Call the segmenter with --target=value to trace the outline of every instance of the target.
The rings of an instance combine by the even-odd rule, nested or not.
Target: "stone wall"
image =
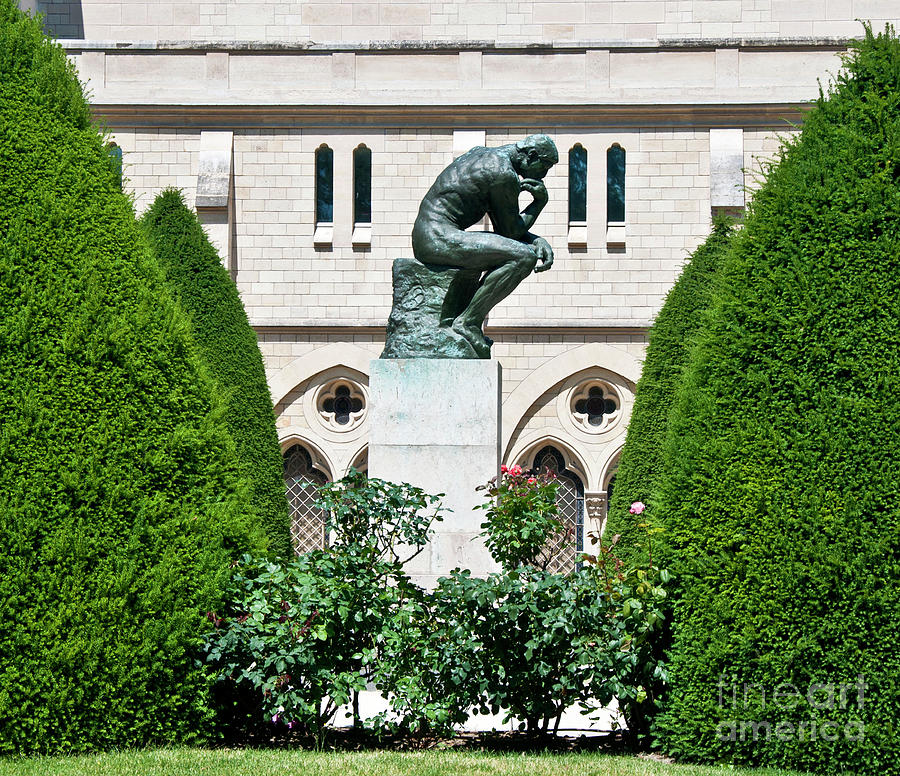
[[[896,0],[542,0],[407,2],[400,0],[345,0],[341,2],[289,2],[285,0],[195,0],[188,2],[121,0],[23,0],[23,5],[47,12],[51,27],[59,37],[82,37],[93,40],[206,40],[347,42],[424,40],[441,41],[555,42],[579,40],[659,40],[693,38],[753,38],[855,36],[861,34],[858,19],[869,19],[878,27],[897,17]]]
[[[436,176],[453,157],[453,131],[435,129],[393,129],[349,131],[247,129],[234,132],[234,267],[244,303],[254,325],[322,324],[383,326],[391,307],[391,264],[396,256],[411,255],[410,233],[420,200]],[[552,243],[557,257],[552,271],[532,276],[490,314],[491,327],[541,325],[646,326],[653,317],[686,258],[707,233],[710,221],[709,129],[603,131],[548,127],[522,127],[486,133],[487,145],[502,145],[536,131],[547,131],[556,141],[562,158],[545,179],[551,197],[534,230]],[[124,172],[139,211],[143,211],[163,187],[176,186],[184,191],[188,205],[193,205],[198,171],[199,130],[115,130],[112,137],[123,149]],[[352,244],[352,149],[363,143],[372,150],[372,243]],[[588,153],[588,216],[585,243],[569,244],[567,151],[578,142]],[[315,245],[315,150],[324,143],[334,150],[334,230],[331,244]],[[626,220],[623,243],[610,243],[606,215],[606,152],[616,142],[626,150]],[[772,131],[744,131],[746,182],[752,188],[759,158],[771,157],[778,144]]]
[[[113,111],[119,106],[217,106],[232,108],[269,107],[273,112],[255,117],[269,127],[274,121],[313,122],[318,126],[345,126],[373,119],[349,112],[363,108],[382,117],[391,113],[400,126],[447,125],[448,115],[435,112],[434,107],[455,107],[454,125],[510,126],[496,123],[501,109],[514,126],[527,122],[603,127],[609,121],[641,127],[641,117],[630,114],[602,114],[612,107],[670,108],[670,120],[689,125],[706,122],[709,117],[684,110],[687,105],[703,108],[755,105],[765,109],[815,99],[818,81],[839,70],[843,44],[826,41],[742,44],[736,41],[670,46],[657,42],[641,47],[626,44],[558,44],[535,50],[492,48],[472,50],[453,44],[411,44],[403,49],[379,48],[345,49],[338,45],[296,43],[258,48],[209,43],[141,41],[124,44],[90,41],[69,44],[70,52],[100,111]],[[155,122],[159,118],[142,112],[141,120]],[[393,121],[381,117],[377,123],[390,127]],[[421,116],[402,115],[418,107]]]

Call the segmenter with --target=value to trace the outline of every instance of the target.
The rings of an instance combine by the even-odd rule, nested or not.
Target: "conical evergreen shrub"
[[[146,248],[129,199],[120,193],[100,133],[90,126],[90,111],[64,51],[43,36],[39,22],[20,13],[12,0],[0,0],[0,656],[0,753],[71,751],[204,739],[209,733],[208,678],[194,662],[195,649],[208,625],[206,613],[217,606],[232,557],[262,547],[262,532],[253,522],[231,439],[223,429],[222,410],[189,335],[189,326]]]
[[[670,420],[664,467],[654,505],[668,543],[663,563],[674,570],[681,589],[675,603],[668,700],[656,728],[665,750],[685,759],[775,765],[826,773],[899,774],[900,758],[897,625],[900,620],[900,178],[900,44],[891,30],[875,36],[868,28],[826,97],[821,96],[796,139],[787,142],[754,201],[745,225],[726,256],[715,301],[695,344]]]
[[[271,398],[255,333],[250,326],[236,286],[193,212],[185,204],[179,191],[167,190],[160,194],[142,219],[153,250],[180,303],[192,320],[194,339],[207,366],[224,390],[227,428],[235,441],[243,472],[249,484],[251,501],[268,533],[270,550],[287,556],[291,551],[289,516],[283,477],[283,467]]]
[[[615,551],[622,559],[645,558],[648,546],[648,530],[656,510],[652,509],[640,515],[630,514],[632,502],[652,503],[657,477],[661,470],[669,415],[690,351],[691,342],[712,299],[714,277],[733,234],[733,221],[728,217],[717,217],[707,240],[696,249],[669,293],[649,332],[648,346],[640,380],[637,384],[634,403],[609,509],[605,536],[621,535]]]

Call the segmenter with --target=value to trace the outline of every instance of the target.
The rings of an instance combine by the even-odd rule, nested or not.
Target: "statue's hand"
[[[532,248],[538,256],[539,263],[535,268],[535,272],[541,272],[550,269],[553,263],[554,257],[553,251],[550,245],[544,238],[536,237],[531,244]]]
[[[548,192],[543,182],[538,179],[526,179],[520,180],[520,191],[525,191],[531,194],[536,202],[542,207],[548,202]]]

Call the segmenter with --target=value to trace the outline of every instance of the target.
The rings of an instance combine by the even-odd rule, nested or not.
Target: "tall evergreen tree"
[[[170,295],[163,275],[147,251],[129,199],[119,191],[114,171],[75,74],[63,50],[43,35],[40,22],[19,12],[12,0],[0,1],[0,529],[0,752],[74,751],[203,738],[210,717],[207,675],[194,664],[194,652],[209,625],[204,614],[217,606],[231,558],[263,545],[262,532],[253,520],[232,443],[222,424],[222,409],[189,335],[189,324]]]
[[[256,336],[250,325],[235,284],[203,230],[195,214],[187,207],[178,191],[168,190],[160,194],[142,220],[152,247],[179,301],[192,320],[194,336],[206,365],[225,391],[226,424],[235,442],[243,472],[249,484],[251,501],[268,533],[271,550],[287,556],[291,551],[288,508],[283,479],[283,463],[278,442],[274,412]]]
[[[605,531],[607,537],[618,534],[621,538],[616,547],[617,554],[625,560],[646,555],[649,530],[656,510],[636,515],[629,512],[633,502],[652,502],[657,477],[661,470],[666,433],[674,397],[688,359],[693,338],[712,299],[715,274],[730,243],[733,232],[733,221],[728,217],[716,217],[711,235],[695,251],[668,295],[649,333],[649,341],[641,377],[637,386],[625,444],[619,465]]]
[[[900,774],[900,739],[894,730],[900,713],[900,658],[895,645],[900,608],[900,271],[900,44],[891,30],[875,36],[868,27],[827,96],[821,96],[796,139],[785,143],[723,265],[715,301],[693,349],[670,419],[665,461],[655,505],[667,534],[666,558],[681,586],[674,610],[670,692],[656,729],[668,751],[689,759],[778,765],[827,773]]]

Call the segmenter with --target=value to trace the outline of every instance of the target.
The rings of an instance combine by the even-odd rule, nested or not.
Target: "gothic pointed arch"
[[[505,459],[512,453],[511,446],[522,419],[543,394],[565,379],[580,372],[595,368],[624,378],[631,392],[640,377],[642,364],[637,358],[627,351],[606,343],[588,343],[554,357],[528,375],[510,394],[502,405],[502,447]]]
[[[308,442],[292,441],[283,452],[285,488],[290,510],[290,529],[292,545],[295,553],[299,555],[325,546],[326,540],[325,530],[326,512],[315,505],[318,498],[318,489],[332,479],[325,469],[320,457],[315,457],[311,451],[312,447]]]
[[[552,440],[533,449],[525,459],[525,466],[537,474],[550,473],[557,478],[559,484],[557,495],[558,516],[564,527],[564,532],[553,540],[544,552],[548,561],[547,569],[559,573],[568,573],[576,568],[579,555],[584,549],[585,487],[583,477],[570,465],[572,457],[564,455],[565,448]]]
[[[351,343],[334,343],[319,348],[292,361],[272,376],[269,382],[274,406],[279,405],[291,391],[310,378],[330,368],[345,367],[358,373],[367,384],[368,380],[370,361],[378,355]]]

